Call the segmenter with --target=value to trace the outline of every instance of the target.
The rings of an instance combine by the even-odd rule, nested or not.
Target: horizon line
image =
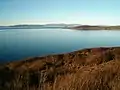
[[[1,26],[10,26],[23,25],[43,25],[56,24],[56,25],[59,24],[63,24],[67,25],[68,24],[72,24],[83,25],[96,26],[120,26],[120,24],[111,25],[109,24],[102,25],[100,24],[85,24],[73,23],[46,23],[42,24],[44,23],[39,24],[35,23],[37,24],[31,24],[33,23],[29,24],[24,23],[22,24],[14,24],[4,25],[0,25]]]

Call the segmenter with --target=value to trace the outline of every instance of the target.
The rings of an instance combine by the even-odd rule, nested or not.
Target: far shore
[[[120,26],[93,26],[87,25],[83,25],[81,26],[77,26],[70,29],[83,30],[120,30]]]
[[[49,25],[20,25],[6,26],[0,26],[0,29],[47,29],[45,28],[49,29],[47,28],[53,29],[51,28],[60,29],[69,29],[84,30],[120,30],[120,25],[112,26],[108,26],[94,25],[85,25],[75,24],[77,25],[71,24],[49,24],[51,25],[47,24]]]

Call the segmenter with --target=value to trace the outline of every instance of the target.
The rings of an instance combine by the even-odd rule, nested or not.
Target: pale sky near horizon
[[[120,0],[0,0],[0,25],[5,25],[24,24],[38,24],[57,23],[66,23],[81,24],[98,25],[120,25],[120,10],[119,12],[120,6]]]

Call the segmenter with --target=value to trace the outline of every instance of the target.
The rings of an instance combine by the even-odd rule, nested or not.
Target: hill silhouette
[[[72,27],[72,29],[83,30],[120,30],[120,26],[119,25],[117,26],[103,26],[97,25],[99,26],[95,25],[97,26],[87,25],[82,25],[80,26]]]

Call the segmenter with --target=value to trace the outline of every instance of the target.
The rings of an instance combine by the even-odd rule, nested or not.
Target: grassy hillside
[[[37,57],[19,61],[13,62],[8,63],[0,67],[0,90],[120,90],[120,48],[116,47],[117,48],[98,48],[86,49],[69,53],[65,54],[54,55],[50,55],[45,57]]]

